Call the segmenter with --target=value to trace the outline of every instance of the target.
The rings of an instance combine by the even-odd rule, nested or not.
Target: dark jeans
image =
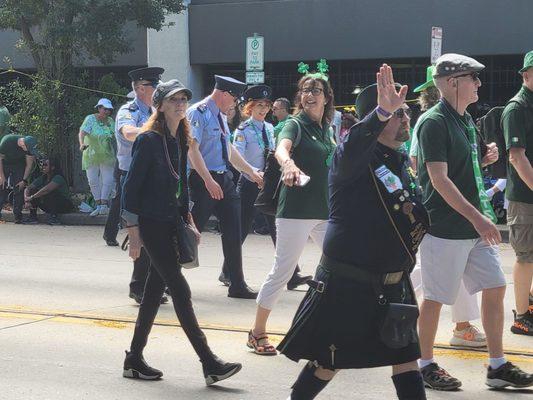
[[[194,312],[191,300],[191,292],[188,284],[181,271],[181,267],[177,261],[177,255],[173,245],[173,239],[176,234],[176,227],[174,222],[162,222],[140,217],[139,222],[139,227],[146,251],[149,256],[151,263],[144,291],[143,299],[140,305],[133,338],[131,344],[131,352],[141,354],[145,346],[159,308],[161,298],[166,286],[169,289],[176,315],[192,346],[202,362],[209,362],[213,360],[214,356],[207,343],[206,337],[200,328]]]
[[[190,195],[190,199],[194,204],[191,212],[197,227],[202,232],[210,216],[214,213],[217,217],[220,223],[224,261],[227,266],[228,274],[231,284],[229,286],[237,290],[245,286],[242,263],[241,230],[241,224],[240,219],[241,215],[240,200],[239,196],[236,191],[235,185],[232,180],[232,172],[227,172],[222,174],[212,173],[213,177],[223,190],[224,196],[222,200],[216,200],[211,197],[205,186],[203,179],[193,170],[190,174],[189,181]]]
[[[20,219],[22,216],[22,210],[24,202],[24,190],[19,190],[15,185],[21,181],[24,176],[25,164],[19,164],[9,165],[3,164],[4,175],[6,179],[5,187],[0,187],[0,214],[4,204],[7,200],[10,192],[13,190],[13,212],[16,219]],[[9,180],[12,189],[7,189],[7,180]]]
[[[255,183],[250,181],[241,175],[237,185],[237,192],[240,196],[241,200],[241,243],[244,243],[249,233],[253,221],[257,211],[254,205],[260,188]],[[276,245],[276,230],[275,217],[270,215],[263,214],[274,246]],[[297,265],[293,276],[300,272],[299,266]],[[224,262],[223,269],[223,273],[226,274],[227,270],[226,264]]]
[[[46,213],[53,214],[61,214],[71,212],[73,209],[73,203],[69,200],[59,194],[57,190],[55,190],[30,202],[33,209],[39,208]],[[29,190],[30,195],[35,193],[41,189],[33,188]]]
[[[104,238],[107,240],[116,240],[119,229],[121,206],[122,188],[127,172],[119,169],[117,167],[115,171],[115,176],[117,184],[115,197],[112,199],[110,208],[104,231]],[[140,295],[142,294],[147,278],[150,265],[150,260],[143,247],[142,249],[140,257],[134,261],[134,266],[130,283],[130,291]]]

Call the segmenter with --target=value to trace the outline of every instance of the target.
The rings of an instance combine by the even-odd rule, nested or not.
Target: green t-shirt
[[[9,112],[5,106],[0,106],[0,138],[4,135],[9,133],[9,124],[11,117],[11,116]]]
[[[115,138],[114,134],[115,128],[114,122],[112,118],[108,117],[105,123],[97,119],[94,113],[86,117],[80,128],[79,129],[89,134],[84,137],[84,144],[89,146],[83,151],[82,162],[82,169],[85,170],[91,166],[100,165],[114,165],[115,161],[115,154],[113,144]]]
[[[516,96],[520,97],[529,105],[528,109],[513,101],[507,104],[502,114],[501,121],[507,150],[513,147],[526,149],[525,154],[530,163],[533,165],[533,92],[523,86]],[[520,177],[514,168],[507,159],[507,177],[506,196],[509,200],[533,204],[533,192]]]
[[[67,200],[71,200],[70,193],[67,183],[63,176],[59,175],[54,175],[50,181],[55,183],[60,186],[56,189],[61,196]],[[34,180],[31,184],[31,186],[35,187],[38,191],[49,183],[46,180],[46,175],[43,174]]]
[[[312,121],[303,111],[302,112],[292,118],[300,122],[301,132],[301,139],[298,145],[293,148],[292,158],[295,164],[300,170],[311,178],[308,184],[302,187],[298,186],[289,187],[285,185],[281,187],[277,212],[276,216],[280,218],[311,219],[328,220],[328,176],[329,168],[326,164],[329,154],[334,150],[335,146],[331,136],[331,131],[329,126],[320,127],[317,123]],[[295,142],[298,130],[296,121],[289,120],[279,134],[278,142],[285,138]]]
[[[471,145],[467,135],[467,129],[463,125],[474,124],[469,114],[461,116],[448,104],[443,100],[422,115],[417,126],[418,142],[418,175],[423,195],[423,203],[429,213],[430,221],[429,233],[434,236],[447,239],[472,239],[480,237],[471,223],[449,205],[433,187],[426,166],[426,162],[447,162],[448,176],[468,202],[480,210],[479,196],[475,181],[472,163]]]
[[[20,135],[9,134],[0,139],[0,154],[4,157],[3,161],[6,165],[25,164],[25,157],[30,153],[25,152],[22,148],[18,146],[18,140],[25,137]]]
[[[279,135],[286,123],[290,118],[290,116],[288,116],[283,120],[278,122],[278,124],[274,127],[274,131],[273,134],[277,144]]]

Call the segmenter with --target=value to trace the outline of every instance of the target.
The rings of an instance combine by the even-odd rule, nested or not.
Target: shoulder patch
[[[130,111],[137,111],[139,108],[137,104],[133,101],[131,101],[128,105],[127,109]]]
[[[201,113],[203,113],[208,109],[207,104],[203,103],[197,106],[197,110]]]
[[[243,134],[241,133],[237,133],[236,131],[235,136],[235,141],[238,142],[244,142],[245,140],[245,138]]]

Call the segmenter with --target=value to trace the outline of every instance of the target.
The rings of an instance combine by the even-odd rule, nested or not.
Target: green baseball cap
[[[529,51],[524,57],[524,63],[523,68],[518,72],[520,73],[524,72],[530,68],[533,67],[533,51]]]
[[[430,87],[436,86],[434,85],[433,76],[434,66],[432,65],[427,67],[426,74],[426,82],[420,85],[413,90],[414,93],[418,93],[423,91]]]

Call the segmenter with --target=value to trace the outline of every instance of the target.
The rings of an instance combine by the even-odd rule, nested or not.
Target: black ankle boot
[[[295,383],[293,384],[290,399],[293,400],[312,400],[322,391],[329,382],[329,381],[320,379],[314,375],[317,368],[312,362],[309,362],[303,369],[299,375]]]
[[[426,397],[423,379],[421,373],[414,370],[391,376],[396,389],[397,395],[399,400],[426,400]]]
[[[160,379],[163,375],[162,371],[156,369],[149,366],[144,359],[142,355],[138,355],[131,352],[126,351],[126,357],[124,361],[123,376],[129,378],[148,380],[155,380]]]
[[[228,378],[234,375],[240,371],[243,365],[239,363],[234,363],[226,362],[216,356],[212,360],[206,361],[202,361],[203,372],[206,383],[208,386],[213,384],[217,382]]]

